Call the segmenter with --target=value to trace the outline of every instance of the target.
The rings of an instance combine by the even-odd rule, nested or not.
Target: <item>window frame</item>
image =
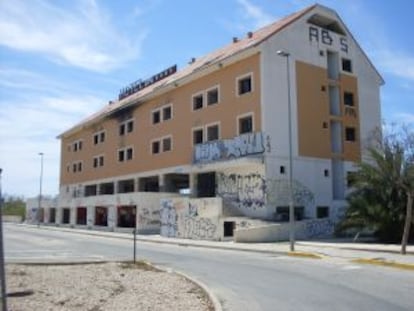
[[[206,96],[206,106],[212,106],[216,105],[220,103],[220,85],[218,84],[216,85],[211,87],[205,90]],[[209,98],[209,93],[215,90],[216,90],[217,92],[217,100],[216,102],[210,103]]]
[[[153,139],[155,140],[151,140],[150,146],[151,146],[150,150],[152,155],[156,155],[160,154],[162,149],[160,148],[162,147],[161,144],[161,140],[159,139]],[[157,152],[154,152],[154,148],[155,146],[159,146],[157,148]]]
[[[205,142],[204,133],[204,127],[202,126],[198,126],[200,127],[196,127],[192,128],[191,133],[191,142],[192,146],[195,146],[199,144],[203,144]],[[199,132],[197,131],[201,131],[201,139],[202,141],[198,143],[195,143],[195,139],[194,138],[195,132]]]
[[[173,106],[172,104],[168,104],[161,107],[161,114],[162,122],[168,121],[173,119]],[[165,118],[165,110],[168,109],[170,110],[170,113],[169,118]]]
[[[169,152],[173,150],[173,142],[172,135],[167,135],[169,136],[165,136],[161,138],[161,149],[163,153],[165,152]],[[165,140],[169,140],[169,148],[167,151],[165,148]]]
[[[235,84],[236,90],[235,94],[236,92],[237,97],[240,97],[245,95],[250,94],[254,92],[254,85],[253,72],[249,72],[242,75],[236,77],[236,86]],[[250,90],[246,92],[241,93],[240,84],[241,81],[246,79],[249,78],[250,78]]]
[[[118,132],[119,136],[123,136],[128,135],[128,134],[133,132],[134,131],[135,123],[134,125],[135,121],[134,118],[130,118],[128,119],[123,121],[119,123],[118,130]]]
[[[345,135],[344,140],[347,142],[356,142],[357,140],[357,131],[355,127],[347,126],[346,125],[344,132],[344,137]],[[353,139],[347,139],[350,137],[348,136],[349,132],[347,132],[352,130],[353,132]]]
[[[191,105],[192,111],[198,111],[203,109],[204,107],[204,101],[205,103],[204,96],[204,92],[202,91],[200,92],[194,93],[191,97]],[[195,108],[195,99],[197,98],[201,98],[201,107],[197,108]]]
[[[204,141],[206,142],[210,142],[213,141],[220,140],[221,136],[221,133],[220,122],[213,122],[215,123],[210,123],[205,125],[205,137]],[[209,139],[209,129],[213,127],[217,127],[217,138],[215,139]]]
[[[237,116],[237,130],[238,136],[243,135],[243,134],[254,133],[255,131],[254,113],[252,112],[251,112]],[[242,119],[246,119],[250,117],[251,119],[251,130],[252,131],[248,132],[241,133],[241,125],[240,123]]]

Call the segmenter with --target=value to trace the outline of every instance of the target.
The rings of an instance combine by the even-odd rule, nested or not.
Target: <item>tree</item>
[[[410,237],[410,231],[413,220],[414,174],[414,133],[407,127],[385,126],[384,135],[376,134],[377,144],[368,148],[369,159],[361,163],[358,170],[354,175],[354,190],[348,197],[349,206],[344,219],[340,224],[340,229],[352,228],[368,228],[373,230],[381,240],[390,241],[401,239],[401,253],[406,254],[406,246]]]

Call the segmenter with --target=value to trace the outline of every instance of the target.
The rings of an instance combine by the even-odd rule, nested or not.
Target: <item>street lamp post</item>
[[[40,220],[41,214],[41,205],[42,193],[42,189],[43,171],[43,159],[44,153],[40,152],[39,154],[41,158],[40,174],[39,189],[38,207],[38,218],[37,216],[38,223],[39,225],[41,218]]]
[[[293,182],[293,161],[292,142],[292,138],[291,101],[290,71],[289,58],[290,54],[287,52],[282,50],[278,50],[277,53],[279,56],[287,58],[286,59],[287,82],[288,102],[288,129],[289,151],[289,231],[290,251],[294,251],[295,237],[295,230],[294,207]]]
[[[2,215],[3,213],[3,200],[1,186],[1,176],[2,170],[0,167],[0,270],[1,288],[2,310],[3,311],[7,311],[7,299],[6,286],[5,271],[4,258],[3,237],[3,227],[2,229],[3,223]]]

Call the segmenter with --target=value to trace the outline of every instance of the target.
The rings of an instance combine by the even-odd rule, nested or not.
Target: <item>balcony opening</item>
[[[187,174],[180,174],[170,173],[172,174],[167,174],[164,176],[164,180],[165,192],[170,192],[179,193],[184,189],[189,189],[189,175]]]
[[[92,196],[96,196],[97,194],[97,185],[86,185],[85,188],[85,197]]]
[[[112,182],[108,183],[101,183],[99,186],[99,193],[102,195],[109,195],[114,194],[114,183]]]
[[[108,226],[107,217],[108,219],[108,209],[107,207],[97,206],[95,208],[95,225],[98,226]]]
[[[131,228],[135,228],[136,224],[136,206],[134,205],[126,205],[122,206],[119,206],[117,210],[118,214],[117,220],[117,225],[118,227]]]
[[[135,190],[134,183],[134,179],[129,179],[127,180],[122,180],[118,182],[118,193],[127,193],[134,192]]]
[[[215,197],[216,195],[216,176],[215,172],[209,172],[205,173],[201,173],[197,174],[197,197]]]
[[[158,176],[151,176],[149,177],[145,177],[139,178],[139,182],[138,180],[139,186],[139,191],[142,192],[159,192],[159,180]]]
[[[70,222],[70,208],[63,208],[62,211],[62,224],[69,224]]]
[[[76,224],[79,225],[86,225],[87,223],[87,208],[85,207],[78,207],[76,210]]]

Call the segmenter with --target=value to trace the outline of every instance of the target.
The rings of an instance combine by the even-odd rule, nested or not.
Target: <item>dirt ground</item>
[[[191,311],[213,311],[214,309],[205,292],[195,284],[181,276],[171,273],[160,271],[142,262],[136,264],[128,263],[104,263],[60,265],[28,265],[6,264],[6,276],[9,311],[45,311],[50,310],[69,311],[120,311],[125,310],[154,311],[172,311],[176,310]]]

